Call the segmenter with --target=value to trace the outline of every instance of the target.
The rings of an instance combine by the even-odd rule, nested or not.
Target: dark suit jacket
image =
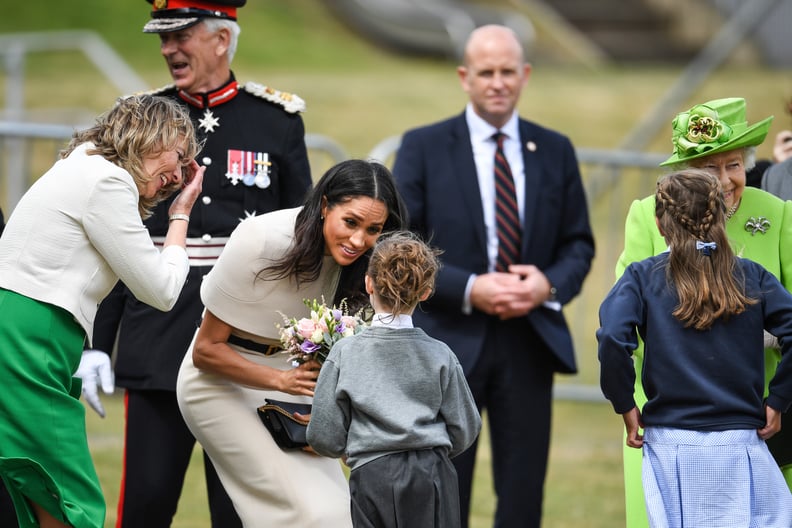
[[[392,169],[409,210],[411,227],[445,252],[440,256],[443,266],[438,275],[435,294],[414,313],[415,324],[434,337],[446,342],[457,354],[466,372],[471,370],[480,353],[491,317],[475,309],[469,317],[461,312],[466,284],[470,275],[487,273],[488,265],[484,217],[468,127],[463,114],[448,120],[406,132]],[[573,146],[566,136],[521,119],[519,126],[525,168],[526,188],[521,263],[537,265],[557,290],[557,300],[564,305],[579,293],[594,254],[594,240],[589,223],[586,199]],[[577,370],[572,341],[563,313],[542,306],[525,317],[551,353],[555,371],[571,373]],[[534,343],[513,343],[516,348],[533,349]],[[536,147],[532,152],[527,146],[530,141]]]

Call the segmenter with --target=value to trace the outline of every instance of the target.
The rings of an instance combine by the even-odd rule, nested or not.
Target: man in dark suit
[[[463,64],[457,72],[470,101],[464,114],[405,133],[392,170],[410,213],[411,227],[444,251],[435,293],[414,316],[416,325],[451,346],[459,358],[479,408],[488,410],[497,507],[495,527],[539,527],[549,446],[554,372],[575,373],[576,365],[572,341],[561,307],[579,293],[595,252],[583,187],[573,146],[565,136],[518,117],[516,105],[531,72],[516,34],[506,27],[490,25],[475,29],[467,42]],[[460,483],[462,517],[467,527],[476,444],[454,460]],[[512,214],[500,199],[503,173],[509,173],[516,208]],[[503,216],[514,216],[518,224],[502,229]],[[494,133],[505,133],[501,151]],[[508,260],[510,245],[514,255]]]
[[[176,100],[187,108],[196,126],[196,133],[205,144],[196,161],[207,166],[201,197],[194,206],[189,221],[187,247],[191,270],[178,302],[170,312],[162,313],[137,301],[121,283],[100,306],[92,345],[109,353],[118,339],[114,368],[117,385],[125,388],[126,424],[122,482],[118,508],[117,528],[164,528],[171,525],[195,442],[179,411],[175,390],[178,371],[204,311],[199,292],[202,279],[213,267],[232,231],[244,218],[299,205],[312,184],[301,113],[305,106],[298,96],[258,84],[238,82],[230,68],[241,30],[236,21],[238,8],[244,7],[246,0],[146,0],[154,6],[144,32],[154,34],[174,83],[151,93]],[[211,523],[214,528],[233,528],[242,525],[208,457],[204,456]],[[85,351],[81,371],[88,357],[97,358],[83,387],[86,401],[102,413],[93,372],[100,372],[108,356],[98,351]],[[168,230],[168,202],[162,202],[145,224],[157,244]]]

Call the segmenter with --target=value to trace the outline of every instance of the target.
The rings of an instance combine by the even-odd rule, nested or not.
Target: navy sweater
[[[668,252],[630,265],[602,303],[600,310],[600,327],[597,334],[601,367],[601,388],[617,413],[627,412],[636,405],[633,396],[635,373],[631,356],[640,335],[645,344],[642,380],[648,401],[642,410],[644,425],[710,431],[759,428],[765,425],[764,400],[764,362],[763,329],[778,337],[781,346],[782,360],[769,387],[768,405],[779,411],[786,411],[792,401],[792,360],[787,352],[792,346],[792,294],[786,291],[776,278],[755,262],[738,258],[738,268],[743,271],[747,295],[759,301],[744,312],[727,320],[717,320],[709,330],[701,331],[685,327],[671,314],[678,304],[678,295],[666,279]]]

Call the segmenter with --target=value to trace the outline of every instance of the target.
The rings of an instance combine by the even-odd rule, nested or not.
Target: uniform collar
[[[213,107],[224,103],[235,97],[239,91],[238,84],[232,72],[229,82],[214,91],[204,93],[190,94],[183,90],[179,90],[178,94],[180,98],[190,105],[201,109]]]

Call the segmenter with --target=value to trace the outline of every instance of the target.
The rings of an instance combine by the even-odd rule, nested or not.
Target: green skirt
[[[81,381],[73,376],[81,358],[85,333],[69,312],[60,308],[28,298],[7,290],[0,289],[0,414],[0,472],[15,505],[20,528],[37,527],[38,523],[27,499],[37,503],[59,520],[76,528],[103,528],[105,514],[105,502],[88,447],[85,423],[85,408],[80,401]]]

